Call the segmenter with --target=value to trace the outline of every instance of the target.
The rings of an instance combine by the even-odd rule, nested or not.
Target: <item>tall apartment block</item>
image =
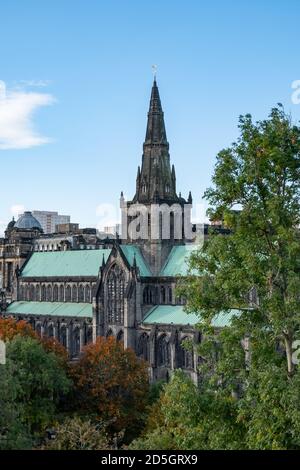
[[[48,234],[55,233],[55,231],[56,225],[63,224],[69,224],[70,222],[70,216],[68,215],[61,215],[57,213],[59,212],[33,210],[32,213],[33,217],[34,217],[38,220],[42,227],[44,234]]]

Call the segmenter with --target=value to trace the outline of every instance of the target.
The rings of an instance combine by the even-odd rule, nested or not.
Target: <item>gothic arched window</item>
[[[73,285],[72,290],[72,302],[77,302],[77,286],[75,285]]]
[[[45,285],[42,285],[41,290],[41,301],[45,301],[46,299],[46,289]]]
[[[65,291],[65,300],[66,302],[70,302],[71,300],[71,289],[70,285],[67,285]]]
[[[172,303],[173,298],[172,293],[172,289],[173,288],[169,287],[168,292],[168,299],[169,303]]]
[[[144,304],[148,304],[148,286],[146,286],[143,291],[143,302]]]
[[[61,344],[65,347],[67,346],[67,330],[65,325],[63,325],[60,330],[60,340]]]
[[[80,352],[80,331],[79,327],[75,327],[74,331],[73,329],[72,340],[72,356],[74,357],[78,357]]]
[[[29,287],[29,293],[28,300],[34,300],[35,291],[34,286],[32,283]]]
[[[170,345],[167,336],[164,334],[158,338],[157,347],[157,365],[160,366],[169,366],[170,364]]]
[[[85,302],[91,302],[90,293],[90,287],[87,285],[85,288]]]
[[[64,302],[64,286],[62,285],[60,285],[59,290],[59,300],[60,302]]]
[[[165,287],[162,286],[161,289],[161,303],[163,303],[163,305],[166,301],[166,292]]]
[[[40,323],[38,323],[35,328],[35,330],[38,336],[41,337],[42,333],[42,328]]]
[[[116,263],[111,269],[108,275],[107,284],[107,319],[108,323],[113,324],[123,324],[124,320],[124,305],[125,283],[125,278],[124,273]]]
[[[47,334],[49,338],[53,338],[54,336],[54,329],[53,324],[50,324],[48,327],[48,331],[47,333],[49,334]]]
[[[53,301],[56,302],[58,301],[58,286],[56,285],[54,285],[53,290]]]
[[[30,299],[31,301],[35,301],[35,289],[34,285],[31,285],[30,288]]]
[[[178,344],[176,352],[177,360],[177,367],[187,369],[193,369],[194,367],[194,359],[193,350],[192,350],[184,343],[189,339],[185,336]]]
[[[35,297],[36,301],[40,301],[41,300],[40,295],[40,286],[38,285],[36,285],[36,290]]]
[[[93,333],[92,326],[89,326],[87,329],[87,333],[86,340],[87,344],[92,342],[93,337]]]
[[[143,303],[146,304],[151,304],[155,303],[153,301],[154,295],[153,290],[151,286],[147,286],[144,288],[143,295]]]
[[[120,330],[117,336],[117,341],[119,341],[123,343],[124,343],[124,334],[123,330]]]
[[[25,300],[29,301],[30,299],[30,289],[28,283],[25,288]]]
[[[48,285],[47,288],[47,299],[45,299],[49,302],[52,301],[52,289],[51,285]]]
[[[24,300],[24,288],[22,284],[19,289],[19,299],[17,300]]]
[[[84,289],[82,285],[79,285],[78,290],[78,302],[84,302]]]
[[[137,350],[137,355],[147,361],[149,361],[149,335],[148,337],[147,333],[143,333],[140,337],[138,341]]]

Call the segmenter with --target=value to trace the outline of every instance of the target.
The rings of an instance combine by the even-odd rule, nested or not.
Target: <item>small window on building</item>
[[[168,292],[168,299],[169,303],[172,303],[173,298],[172,293],[172,289],[173,288],[169,287]]]

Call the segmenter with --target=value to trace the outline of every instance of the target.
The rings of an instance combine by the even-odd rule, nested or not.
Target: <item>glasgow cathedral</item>
[[[155,79],[152,88],[141,166],[137,171],[135,195],[131,201],[126,201],[121,193],[122,234],[115,239],[99,240],[93,231],[86,230],[79,234],[56,234],[45,236],[39,223],[30,212],[26,212],[16,221],[12,220],[7,227],[4,238],[0,238],[0,315],[28,321],[38,334],[56,338],[66,347],[71,358],[77,358],[82,348],[98,336],[114,336],[148,362],[150,380],[167,379],[173,369],[182,368],[197,382],[198,378],[197,367],[199,358],[194,348],[184,348],[183,344],[188,340],[194,345],[201,341],[201,334],[195,326],[199,320],[198,316],[184,312],[184,299],[178,297],[175,289],[178,277],[187,275],[189,254],[198,247],[197,239],[186,232],[196,232],[190,221],[192,202],[191,192],[186,200],[176,190],[176,177],[174,165],[171,166],[163,113],[157,84]],[[215,320],[215,329],[222,327],[229,318],[220,316]],[[156,207],[165,207],[168,217],[164,218],[162,213],[154,214]],[[146,228],[147,236],[141,236],[141,226]],[[206,236],[208,226],[204,226],[203,231]],[[164,227],[168,233],[164,237]]]

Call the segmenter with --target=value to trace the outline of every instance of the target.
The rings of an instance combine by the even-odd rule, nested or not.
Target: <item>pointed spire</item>
[[[138,168],[136,182],[136,193],[132,202],[142,202],[177,201],[175,168],[171,168],[170,162],[169,147],[166,134],[164,119],[156,78],[154,78],[151,95],[147,123],[146,137],[143,146],[142,167]]]
[[[189,192],[188,199],[188,203],[191,204],[192,204],[192,195],[190,190]]]
[[[161,144],[168,145],[165,127],[164,120],[164,115],[162,109],[159,92],[157,85],[156,78],[154,78],[151,94],[148,116],[147,128],[146,132],[145,145],[150,144]]]
[[[125,199],[124,196],[123,191],[121,191],[119,203],[120,204],[120,208],[123,209],[125,207],[126,207]]]
[[[173,163],[172,165],[171,178],[175,193],[176,193],[176,176],[175,167]]]

